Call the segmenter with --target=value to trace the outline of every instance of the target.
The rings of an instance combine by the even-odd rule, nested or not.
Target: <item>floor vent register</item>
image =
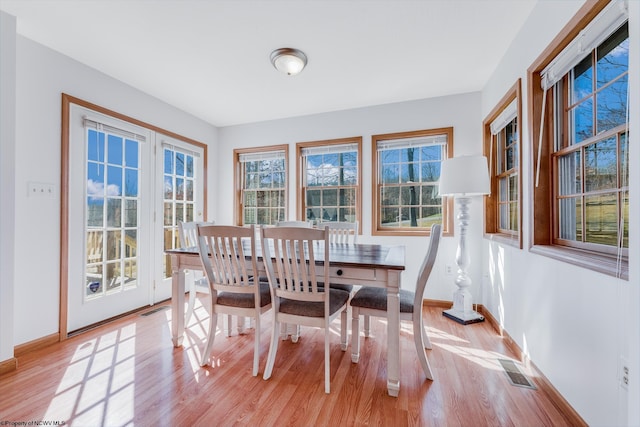
[[[498,359],[506,373],[508,378],[512,385],[525,388],[536,389],[536,388],[526,375],[523,374],[515,363],[514,361],[505,359]]]
[[[162,306],[157,308],[156,308],[140,314],[142,316],[148,316],[155,313],[166,310],[170,307],[166,306]]]

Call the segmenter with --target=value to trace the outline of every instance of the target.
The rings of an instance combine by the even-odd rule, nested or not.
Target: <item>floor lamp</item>
[[[456,254],[456,262],[458,270],[455,282],[458,288],[453,297],[453,307],[443,312],[443,315],[462,324],[469,324],[483,321],[485,317],[473,310],[472,301],[472,296],[469,290],[472,281],[467,272],[470,262],[470,257],[466,242],[467,228],[470,220],[469,205],[473,197],[491,193],[488,172],[487,159],[483,156],[461,156],[448,159],[442,162],[439,186],[439,192],[441,196],[451,196],[455,197],[459,212],[457,216],[460,226],[459,242]]]

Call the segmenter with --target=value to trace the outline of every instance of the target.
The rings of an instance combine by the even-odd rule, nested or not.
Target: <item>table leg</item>
[[[389,272],[389,281],[387,289],[387,303],[388,329],[387,334],[388,342],[387,347],[388,369],[387,386],[389,395],[395,397],[399,396],[400,382],[399,376],[400,370],[400,303],[399,299],[400,273],[393,272]]]
[[[172,273],[172,297],[171,301],[172,315],[171,329],[174,348],[182,345],[184,332],[184,320],[185,315],[184,310],[185,280],[184,270],[179,267],[180,263],[177,255],[171,255]]]

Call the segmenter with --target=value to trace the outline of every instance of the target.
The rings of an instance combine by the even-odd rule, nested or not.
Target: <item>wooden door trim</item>
[[[203,150],[203,217],[208,219],[207,210],[207,184],[208,146],[203,143],[117,112],[67,94],[62,92],[61,119],[61,160],[60,243],[60,260],[59,293],[60,297],[59,306],[59,314],[58,339],[62,341],[68,339],[68,283],[69,279],[68,274],[69,261],[68,257],[69,241],[69,198],[68,191],[69,187],[70,145],[69,124],[70,104],[74,104],[153,131],[198,147]]]

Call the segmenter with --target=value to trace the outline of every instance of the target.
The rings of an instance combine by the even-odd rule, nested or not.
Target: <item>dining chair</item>
[[[350,243],[354,244],[357,243],[358,231],[358,221],[353,222],[324,222],[320,223],[319,227],[323,227],[327,226],[329,228],[330,236],[330,243],[342,243],[346,244]]]
[[[287,339],[290,334],[292,342],[297,343],[299,339],[300,335],[300,325],[291,325],[283,323],[282,322],[281,327],[280,336],[283,341]],[[275,227],[292,227],[311,228],[313,224],[309,221],[302,221],[293,220],[289,221],[280,221],[276,222]]]
[[[297,227],[276,227],[262,229],[262,251],[273,303],[273,325],[267,363],[263,376],[265,380],[271,377],[278,347],[279,325],[284,323],[324,328],[325,332],[324,352],[325,364],[325,393],[330,393],[330,341],[331,337],[330,324],[339,314],[341,318],[341,348],[345,352],[347,344],[346,328],[347,324],[347,307],[350,293],[341,290],[323,287],[322,284],[329,283],[329,232],[325,229],[309,229]]]
[[[353,223],[347,222],[322,222],[318,228],[329,227],[329,239],[330,243],[356,243],[358,228],[357,222]],[[286,340],[290,334],[293,343],[298,342],[300,335],[300,325],[288,325],[283,323],[281,326],[281,339]],[[308,228],[312,227],[312,221],[280,221],[276,223],[276,227],[299,227]],[[331,288],[344,290],[350,293],[353,292],[353,285],[347,284],[330,284]],[[368,317],[364,320],[367,325],[369,321]]]
[[[433,380],[432,372],[424,348],[431,349],[431,343],[424,327],[422,311],[424,294],[428,280],[435,262],[441,235],[441,224],[434,224],[431,228],[431,234],[427,252],[419,272],[415,292],[400,289],[400,320],[411,321],[413,325],[413,331],[414,341],[420,362],[428,380]],[[352,362],[356,364],[359,360],[359,315],[382,317],[387,318],[387,291],[383,288],[363,287],[355,293],[350,302],[352,310]],[[369,337],[369,331],[365,329],[365,336]]]
[[[187,325],[193,313],[196,299],[198,292],[209,294],[209,287],[206,278],[201,271],[193,270],[188,273],[185,277],[186,283],[186,287],[189,292],[189,296],[187,308],[185,314],[185,325]],[[198,246],[197,231],[198,224],[208,224],[213,225],[215,221],[203,222],[185,222],[179,221],[178,225],[179,245],[184,248]]]
[[[254,272],[258,271],[256,253],[256,239],[254,227],[227,226],[217,225],[198,225],[199,253],[208,282],[211,295],[210,302],[210,321],[205,346],[202,355],[201,365],[205,367],[210,357],[216,333],[218,314],[234,315],[253,318],[255,322],[254,343],[253,376],[258,375],[259,357],[259,345],[261,325],[260,319],[262,314],[270,309],[272,305],[269,284],[254,280]],[[246,259],[243,252],[242,239],[250,241],[250,259]]]
[[[334,244],[357,244],[358,228],[358,222],[342,222],[328,221],[326,222],[321,222],[319,227],[327,227],[330,235],[330,242]],[[341,289],[347,291],[353,296],[354,286],[350,284],[331,284],[331,288]],[[367,328],[370,323],[369,317],[366,315],[364,321]],[[348,313],[351,312],[350,308],[349,306]]]

